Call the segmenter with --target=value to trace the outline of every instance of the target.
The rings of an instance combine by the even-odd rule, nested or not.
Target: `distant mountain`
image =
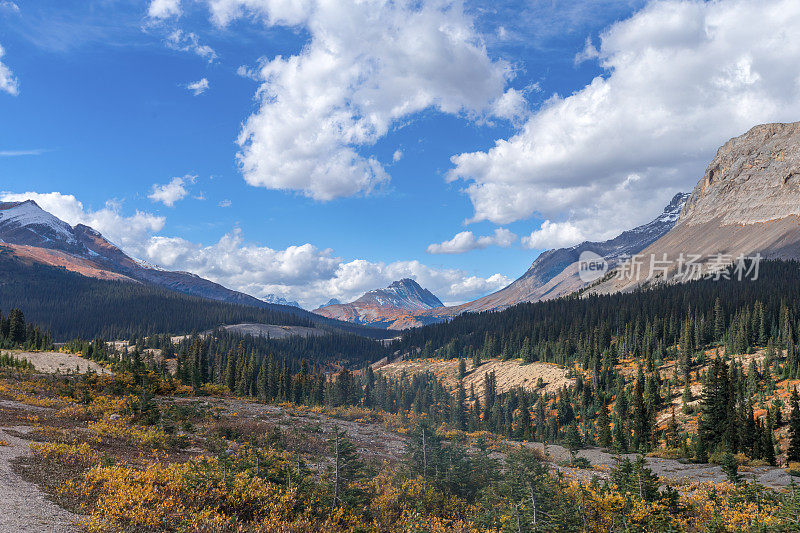
[[[415,281],[409,278],[405,278],[392,283],[386,288],[369,291],[353,302],[345,304],[338,303],[328,304],[313,311],[320,315],[361,324],[386,327],[392,329],[404,329],[405,325],[405,318],[415,312],[429,310],[443,307],[442,302],[428,290],[423,288]]]
[[[231,289],[188,272],[166,270],[137,260],[129,256],[91,227],[80,224],[73,227],[43,209],[33,200],[0,203],[0,253],[8,253],[22,260],[23,264],[38,264],[57,267],[89,277],[98,279],[151,285],[188,295],[228,303],[275,311],[312,320],[312,322],[373,336],[381,334],[359,326],[347,325],[302,309],[297,303],[274,297],[268,302]]]
[[[323,307],[333,305],[337,305],[342,303],[341,301],[336,298],[331,298],[325,305],[320,307]]]
[[[282,297],[277,296],[273,294],[269,294],[262,298],[266,303],[302,308],[298,302],[294,301],[290,301]]]
[[[738,257],[759,254],[766,259],[800,259],[800,122],[757,125],[741,136],[731,139],[720,148],[694,189],[673,228],[641,252],[640,272],[650,272],[650,257],[663,258],[665,253],[670,265],[660,277],[672,281],[685,281],[687,276],[676,276],[680,254],[697,256],[695,263],[698,272],[705,274]],[[599,293],[627,291],[655,281],[632,276],[612,276],[590,290]]]

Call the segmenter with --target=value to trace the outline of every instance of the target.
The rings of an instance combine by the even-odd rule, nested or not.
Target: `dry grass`
[[[538,380],[542,379],[543,385],[542,391],[550,393],[555,392],[561,388],[572,384],[572,380],[566,377],[567,370],[555,364],[537,362],[525,364],[519,359],[504,361],[494,359],[486,361],[475,370],[471,361],[467,361],[467,373],[464,379],[464,386],[468,392],[473,386],[477,397],[483,399],[485,374],[495,372],[498,392],[502,393],[517,387],[521,387],[529,391],[537,389]],[[431,372],[444,382],[445,386],[452,389],[457,386],[459,359],[444,360],[428,359],[419,359],[392,363],[376,370],[389,377],[397,378],[404,372],[409,375]]]

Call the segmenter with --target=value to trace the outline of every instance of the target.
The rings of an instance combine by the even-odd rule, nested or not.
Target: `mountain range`
[[[94,229],[81,223],[73,226],[44,210],[33,199],[20,202],[0,202],[0,254],[10,254],[26,263],[56,267],[91,278],[159,287],[170,291],[210,300],[274,311],[308,319],[313,322],[351,331],[353,326],[312,313],[301,308],[298,303],[270,294],[264,300],[233,290],[189,272],[166,270],[132,258]]]
[[[0,203],[0,251],[24,260],[69,270],[92,278],[131,283],[142,283],[197,297],[289,313],[319,321],[341,321],[390,329],[404,329],[447,320],[462,313],[499,310],[524,302],[547,300],[582,291],[592,293],[627,291],[656,280],[627,279],[613,274],[628,265],[623,259],[634,254],[642,258],[641,272],[651,270],[650,258],[672,257],[673,261],[683,253],[700,256],[700,273],[708,273],[716,256],[732,261],[737,255],[761,254],[764,258],[800,259],[800,123],[760,125],[722,145],[691,194],[677,193],[656,219],[603,242],[584,242],[573,247],[548,250],[540,254],[525,273],[502,290],[462,305],[445,307],[437,297],[412,279],[401,279],[384,288],[372,290],[346,304],[334,299],[310,313],[294,302],[272,294],[262,300],[228,288],[188,272],[164,270],[132,258],[93,229],[81,224],[72,226],[39,207],[33,200]],[[578,260],[583,252],[591,252],[606,260],[610,273],[590,286],[579,277]],[[663,279],[674,279],[677,265],[663,272]]]
[[[551,299],[568,294],[585,286],[579,277],[576,263],[582,252],[591,251],[605,258],[612,269],[623,257],[637,253],[670,231],[675,224],[689,195],[684,192],[675,195],[659,216],[651,222],[627,231],[612,239],[600,242],[587,241],[572,247],[549,250],[539,255],[528,270],[519,278],[506,287],[492,294],[461,305],[446,307],[428,291],[423,289],[413,280],[408,279],[393,283],[389,288],[370,291],[350,304],[326,304],[313,312],[332,318],[393,329],[405,329],[445,320],[465,312],[477,312],[503,309],[519,303]],[[403,288],[405,297],[399,299],[386,297],[386,292]],[[417,296],[423,291],[431,296],[424,298]]]
[[[672,267],[659,266],[664,270],[663,278],[678,282],[679,257],[699,257],[698,276],[720,267],[719,261],[730,263],[739,256],[752,256],[757,253],[768,259],[800,259],[800,122],[759,125],[726,143],[720,148],[691,194],[677,193],[658,217],[649,223],[624,232],[615,238],[601,242],[585,242],[572,247],[548,250],[540,254],[524,274],[505,288],[479,299],[457,306],[420,309],[416,307],[363,303],[361,298],[350,304],[324,306],[313,312],[345,320],[395,329],[414,327],[449,319],[462,313],[500,310],[519,303],[549,300],[584,290],[590,293],[609,293],[632,290],[657,280],[647,278],[660,264],[651,263],[653,258],[666,258]],[[579,276],[579,258],[583,252],[592,252],[605,259],[609,273],[591,286]],[[621,268],[633,269],[637,262],[637,277],[621,275]],[[628,256],[637,256],[633,263],[624,261]]]

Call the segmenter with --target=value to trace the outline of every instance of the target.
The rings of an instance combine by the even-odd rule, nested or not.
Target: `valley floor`
[[[72,531],[81,517],[56,505],[49,498],[64,504],[60,489],[65,479],[63,472],[51,471],[30,459],[30,443],[52,442],[57,450],[59,443],[89,442],[91,453],[100,453],[110,461],[145,467],[152,449],[157,449],[161,460],[180,463],[205,454],[240,448],[247,440],[264,437],[281,442],[281,447],[298,457],[305,457],[314,471],[320,475],[331,462],[328,438],[334,428],[345,431],[363,460],[392,463],[401,461],[407,452],[408,437],[398,420],[381,417],[359,409],[319,410],[283,405],[279,406],[228,397],[167,396],[155,398],[155,402],[163,413],[179,412],[194,425],[190,431],[178,431],[176,435],[142,433],[134,426],[119,425],[113,409],[84,407],[57,396],[48,398],[40,392],[53,385],[52,378],[45,377],[34,387],[28,382],[30,378],[3,380],[0,397],[0,450],[0,500],[9,511],[0,515],[0,530],[28,532]],[[592,467],[580,469],[568,467],[570,453],[562,446],[515,442],[482,433],[489,441],[493,456],[502,460],[513,449],[524,446],[541,450],[552,464],[568,477],[578,479],[605,478],[616,461],[614,455],[598,448],[581,449],[576,456],[588,459]],[[726,477],[717,465],[683,463],[677,460],[648,457],[645,463],[667,484],[683,492],[702,482],[722,483]],[[793,480],[784,470],[773,467],[741,468],[743,477],[774,489],[786,487]],[[475,446],[475,435],[453,434],[451,438],[465,439],[468,446]],[[66,506],[77,511],[74,500]]]

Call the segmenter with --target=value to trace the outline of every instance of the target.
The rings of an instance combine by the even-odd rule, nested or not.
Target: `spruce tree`
[[[788,461],[800,461],[800,396],[799,396],[796,388],[794,388],[791,397],[790,403],[791,409],[789,423],[789,433],[790,439],[787,457]]]
[[[608,407],[604,402],[599,409],[598,417],[596,421],[598,437],[598,442],[601,447],[607,448],[611,446],[613,441],[610,425]]]

